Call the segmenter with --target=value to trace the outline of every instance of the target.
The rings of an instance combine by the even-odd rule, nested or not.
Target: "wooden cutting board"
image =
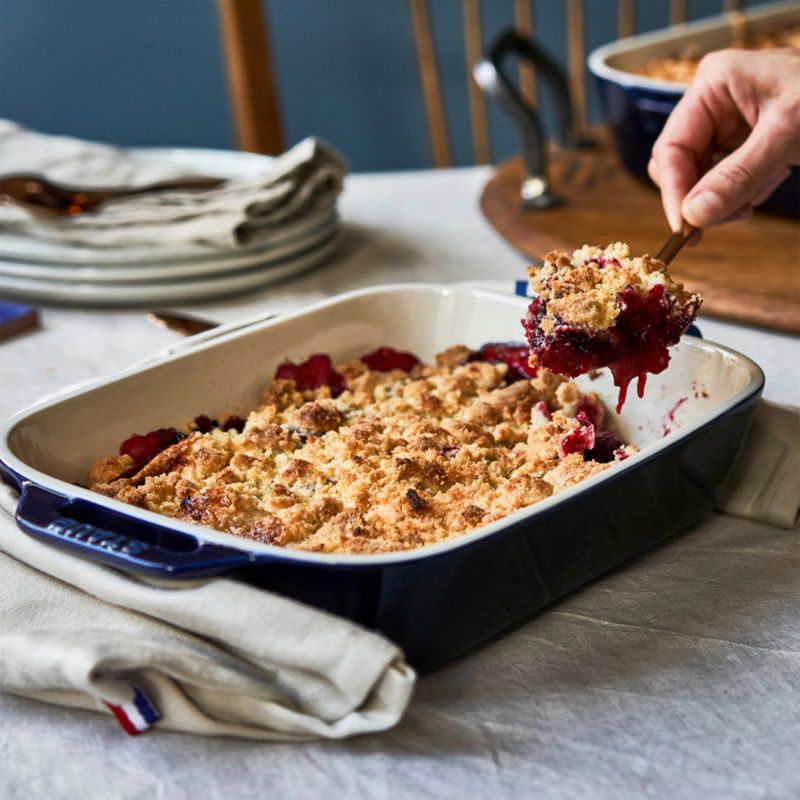
[[[554,189],[567,200],[562,207],[541,211],[524,211],[518,196],[524,169],[520,157],[502,164],[484,188],[480,202],[483,213],[500,235],[533,262],[552,249],[574,250],[584,244],[604,244],[617,241],[628,242],[634,254],[656,253],[669,234],[657,191],[629,174],[620,164],[607,139],[601,134],[602,144],[596,149],[578,152],[553,153],[550,172]],[[669,270],[673,276],[704,296],[703,313],[714,316],[800,334],[800,223],[768,214],[757,214],[749,223],[723,226],[706,231],[700,246],[683,249]]]

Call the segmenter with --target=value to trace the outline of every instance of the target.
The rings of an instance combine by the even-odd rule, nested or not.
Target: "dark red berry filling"
[[[565,324],[556,324],[554,331],[546,335],[540,327],[546,312],[545,303],[537,297],[530,303],[528,316],[523,322],[532,351],[536,354],[540,365],[556,373],[572,377],[606,366],[611,370],[615,385],[620,389],[616,411],[620,412],[625,401],[629,383],[636,377],[638,397],[643,397],[647,373],[657,374],[666,369],[670,359],[668,347],[677,343],[696,315],[699,305],[692,300],[676,313],[673,300],[660,283],[643,296],[633,287],[628,287],[617,296],[621,309],[614,326],[604,331],[594,331]]]
[[[345,382],[344,377],[333,369],[333,365],[330,356],[323,354],[316,354],[311,356],[305,361],[299,364],[287,361],[277,366],[274,379],[293,380],[298,390],[303,391],[312,390],[324,386],[329,386],[333,398],[339,395],[345,390]]]
[[[590,424],[598,428],[602,422],[604,414],[601,406],[585,398],[580,401],[575,414],[576,418],[582,424],[586,425]]]
[[[600,431],[595,433],[595,437],[594,446],[584,452],[584,459],[602,463],[608,463],[613,461],[617,458],[622,460],[628,456],[624,450],[624,444],[619,440],[609,431]]]
[[[538,371],[537,367],[533,367],[528,363],[530,352],[529,347],[519,342],[491,342],[484,345],[469,358],[470,361],[482,361],[507,364],[509,368],[506,380],[510,383],[520,380],[535,378]]]
[[[383,372],[387,372],[396,369],[402,370],[408,372],[421,361],[412,353],[403,351],[399,351],[389,347],[381,347],[363,356],[359,359],[372,370]]]
[[[527,317],[522,321],[531,350],[536,354],[540,365],[559,374],[575,377],[598,367],[598,356],[593,350],[595,335],[586,330],[575,327],[560,326],[554,334],[546,335],[541,328],[541,323],[546,314],[546,304],[539,298],[534,298],[529,306]]]
[[[176,428],[162,428],[150,432],[144,435],[135,434],[124,441],[120,446],[119,451],[121,455],[129,455],[135,463],[136,467],[140,468],[146,464],[162,451],[185,438],[185,434],[180,433]]]
[[[210,418],[206,415],[200,415],[194,418],[193,424],[194,430],[203,433],[207,433],[214,429],[228,430],[233,429],[241,433],[245,425],[245,420],[238,416],[234,415],[229,416],[221,423],[214,419]]]
[[[565,456],[574,453],[584,453],[594,448],[596,439],[594,426],[590,424],[575,429],[566,434],[560,441],[561,452]]]
[[[207,433],[216,428],[218,424],[216,420],[210,418],[206,415],[200,415],[194,418],[194,423],[195,429],[201,433]]]
[[[242,432],[246,424],[246,420],[236,415],[232,415],[227,417],[219,427],[223,430],[228,430],[233,429],[240,433]]]
[[[610,431],[598,431],[593,424],[584,422],[579,419],[583,423],[580,427],[569,432],[562,438],[560,444],[562,455],[566,456],[572,453],[583,453],[584,460],[605,463],[613,462],[617,456],[621,460],[626,457],[623,443],[614,437]]]
[[[551,412],[545,401],[538,401],[534,407],[545,419],[550,420],[552,416]]]

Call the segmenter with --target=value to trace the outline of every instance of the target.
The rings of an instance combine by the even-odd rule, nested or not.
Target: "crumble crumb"
[[[658,284],[681,305],[696,297],[684,291],[683,285],[672,280],[663,262],[649,255],[632,258],[628,244],[617,242],[605,247],[585,245],[570,255],[562,251],[553,251],[544,256],[542,268],[530,267],[529,272],[533,290],[547,304],[548,314],[540,325],[545,333],[552,333],[557,324],[567,324],[604,332],[613,326],[620,312],[619,294],[630,286],[643,296]]]

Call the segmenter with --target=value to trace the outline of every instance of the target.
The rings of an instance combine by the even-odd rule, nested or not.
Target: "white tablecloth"
[[[321,796],[388,798],[450,797],[627,798],[797,798],[800,794],[800,535],[716,516],[632,564],[588,586],[491,645],[436,674],[422,679],[407,718],[390,733],[337,743],[265,745],[156,732],[131,740],[108,718],[0,695],[0,795],[4,798],[230,798],[254,796],[309,798]],[[354,287],[395,282],[523,278],[525,263],[481,220],[476,199],[489,172],[478,169],[351,176],[341,204],[349,235],[339,258],[315,273],[241,299],[192,307],[193,312],[226,322],[265,309],[286,309]],[[16,411],[46,392],[124,367],[175,341],[175,334],[152,327],[141,312],[97,312],[44,309],[42,331],[0,344],[0,418]],[[800,394],[798,338],[702,319],[703,335],[752,356],[767,372],[766,398],[796,405]]]

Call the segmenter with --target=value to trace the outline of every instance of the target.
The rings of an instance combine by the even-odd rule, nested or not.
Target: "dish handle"
[[[225,573],[252,562],[254,557],[248,553],[231,547],[203,542],[197,537],[139,520],[81,499],[72,499],[32,483],[24,482],[15,518],[19,527],[33,537],[82,557],[129,572],[164,578],[193,578]]]
[[[537,109],[524,99],[521,91],[512,77],[514,70],[509,66],[513,59],[519,59],[534,66],[552,90],[555,101],[557,139],[563,148],[590,148],[593,142],[583,137],[574,117],[569,85],[561,67],[532,39],[523,36],[514,29],[503,31],[492,43],[484,56],[473,68],[473,77],[485,94],[502,108],[518,128],[521,136],[523,157],[526,171],[521,188],[522,207],[527,210],[542,210],[560,205],[564,199],[551,189],[548,174],[548,151],[544,133]]]

